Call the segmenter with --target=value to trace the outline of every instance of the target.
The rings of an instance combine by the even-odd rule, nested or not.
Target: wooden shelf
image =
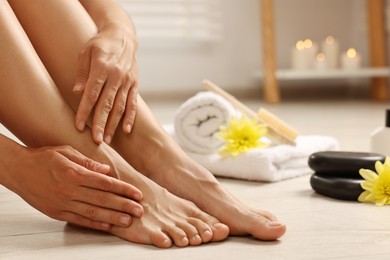
[[[275,71],[276,78],[279,80],[305,80],[328,79],[333,79],[356,78],[362,78],[385,77],[390,77],[390,67],[383,67],[379,68],[372,68],[346,69],[319,70],[314,69],[308,70],[279,69]],[[255,73],[256,78],[263,78],[264,75],[262,71],[259,71]]]
[[[288,80],[311,79],[331,79],[354,78],[360,78],[383,77],[390,77],[390,68],[386,67],[387,68],[363,68],[350,70],[346,69],[328,70],[310,70],[304,71],[292,70],[286,69],[288,70],[276,70],[276,77],[280,80]]]
[[[366,0],[367,18],[369,30],[370,64],[371,67],[354,70],[345,70],[341,69],[335,70],[310,70],[304,71],[277,69],[276,60],[275,35],[274,29],[273,4],[274,0],[259,0],[261,5],[262,23],[263,61],[263,71],[255,74],[262,77],[263,83],[265,101],[269,103],[280,103],[280,93],[279,80],[331,79],[352,78],[371,78],[371,93],[372,99],[380,101],[388,100],[389,96],[389,85],[390,69],[387,64],[387,44],[385,34],[385,25],[384,0]]]

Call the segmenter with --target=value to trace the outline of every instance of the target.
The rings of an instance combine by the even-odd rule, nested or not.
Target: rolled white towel
[[[237,113],[235,109],[223,98],[211,92],[200,92],[189,99],[180,106],[176,113],[174,121],[174,129],[177,140],[182,147],[186,150],[194,153],[207,154],[215,152],[224,143],[213,135],[218,131],[220,126],[225,124],[231,116]]]

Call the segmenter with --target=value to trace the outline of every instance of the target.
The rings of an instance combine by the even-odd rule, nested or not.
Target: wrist
[[[114,30],[114,31],[125,35],[125,36],[130,42],[134,47],[135,51],[138,47],[138,38],[136,32],[136,31],[133,25],[129,25],[125,23],[120,20],[110,20],[105,23],[102,27],[100,31],[107,30]]]
[[[10,139],[2,142],[2,146],[0,150],[1,157],[0,164],[0,184],[11,190],[15,190],[15,184],[18,173],[18,169],[23,162],[26,156],[27,148],[18,144]]]

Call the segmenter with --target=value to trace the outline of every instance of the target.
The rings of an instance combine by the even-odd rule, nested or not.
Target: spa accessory
[[[374,153],[359,152],[337,151],[325,151],[312,154],[309,158],[308,163],[310,167],[313,171],[317,173],[321,173],[325,176],[333,176],[344,177],[361,178],[358,171],[362,168],[368,169],[375,170],[375,162],[378,161],[384,162],[386,158],[385,156],[380,154]]]
[[[312,188],[319,194],[329,197],[342,200],[347,200],[356,201],[360,195],[364,190],[360,186],[364,179],[360,178],[348,178],[335,176],[331,176],[328,174],[323,174],[319,173],[317,174],[313,174],[310,179],[310,183]]]
[[[215,137],[214,134],[218,131],[220,126],[226,123],[231,116],[237,114],[234,108],[223,98],[211,92],[200,92],[182,104],[177,111],[174,120],[175,134],[178,142],[184,150],[197,153],[208,153],[217,152],[219,148],[223,145],[223,141]]]
[[[202,154],[191,152],[185,149],[188,155],[215,175],[225,177],[248,180],[270,182],[275,182],[312,173],[307,163],[307,158],[313,153],[320,151],[337,150],[339,145],[337,140],[328,136],[319,136],[313,135],[311,136],[298,136],[296,140],[296,146],[286,145],[279,145],[267,148],[255,149],[233,157],[224,157],[216,152],[211,154]],[[172,137],[177,140],[173,126],[165,126],[165,128]]]
[[[327,151],[323,152],[318,152],[310,155],[308,162],[309,166],[315,173],[311,176],[310,183],[313,190],[320,194],[337,199],[346,200],[352,200],[357,201],[361,193],[364,191],[361,186],[363,179],[359,172],[361,168],[374,170],[376,161],[384,162],[386,158],[384,155],[374,153],[358,152],[336,151]]]
[[[375,152],[385,154],[386,156],[390,156],[390,109],[386,109],[386,116],[385,125],[386,126],[377,128],[371,135],[370,138],[370,148],[372,152]]]
[[[258,114],[240,102],[233,96],[228,93],[221,88],[216,85],[208,80],[204,80],[202,83],[203,89],[211,91],[219,95],[225,99],[234,107],[241,112],[245,114],[249,117],[258,119],[261,123],[265,123],[269,128],[267,136],[273,142],[277,144],[288,144],[295,145],[295,139],[298,135],[297,131],[290,126],[275,115],[268,111],[263,108],[260,109]]]

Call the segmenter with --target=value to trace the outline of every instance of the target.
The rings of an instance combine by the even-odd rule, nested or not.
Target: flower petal
[[[361,202],[371,202],[372,200],[371,198],[370,200],[370,196],[372,199],[372,193],[368,191],[363,191],[365,192],[362,192],[358,198],[358,201]]]
[[[360,174],[365,180],[373,182],[371,181],[374,181],[377,177],[378,179],[378,175],[374,172],[372,170],[364,169],[360,169],[359,172]]]
[[[383,167],[384,169],[383,165],[380,161],[376,161],[375,166],[376,171],[378,174],[378,175],[384,170]]]
[[[364,190],[372,192],[375,187],[374,183],[373,182],[365,181],[360,184],[360,185]]]
[[[377,206],[381,206],[385,205],[386,201],[387,201],[387,197],[383,197],[382,199],[378,200],[375,201],[375,205]]]

